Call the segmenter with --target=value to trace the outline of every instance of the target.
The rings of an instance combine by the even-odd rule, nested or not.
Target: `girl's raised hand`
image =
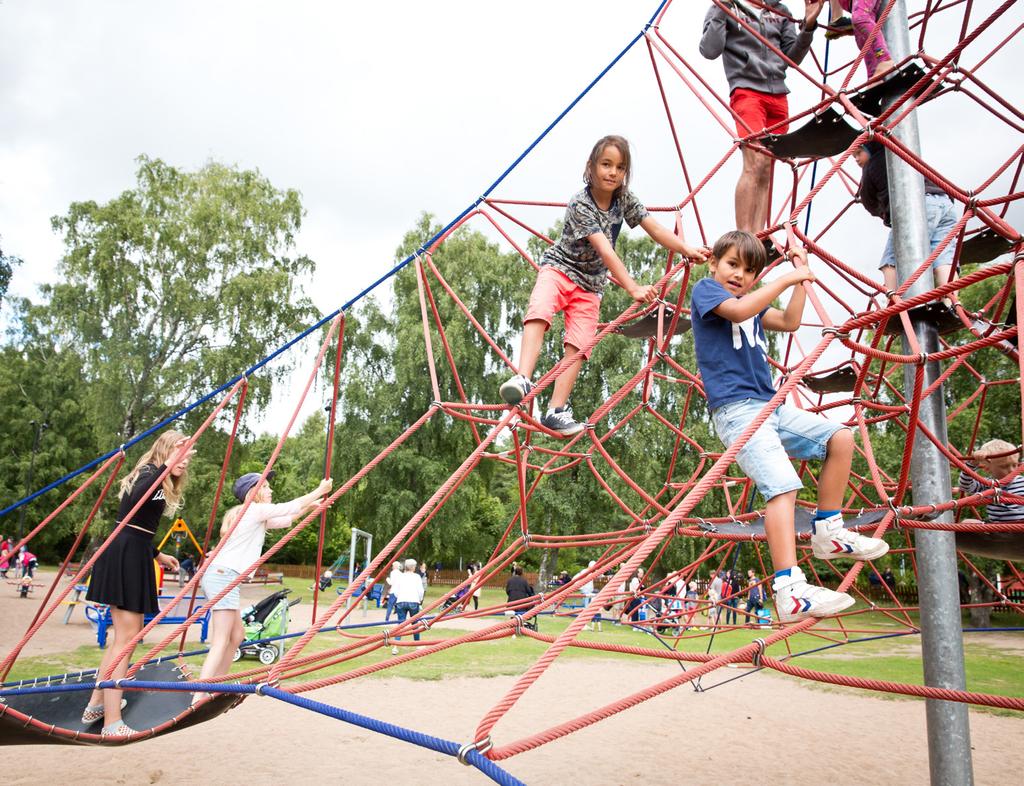
[[[315,491],[316,497],[323,497],[330,493],[333,486],[333,481],[330,477],[326,479],[322,480]]]

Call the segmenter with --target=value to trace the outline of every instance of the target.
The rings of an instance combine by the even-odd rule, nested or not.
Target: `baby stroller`
[[[460,589],[453,595],[445,599],[445,600],[442,606],[442,610],[446,609],[462,600],[466,595],[469,589],[468,586]]]
[[[283,642],[263,642],[262,640],[287,634],[289,625],[289,609],[301,601],[300,597],[288,602],[286,595],[290,595],[291,589],[283,589],[261,600],[254,605],[242,610],[241,614],[245,632],[245,640],[232,657],[235,662],[245,655],[256,655],[262,664],[269,665],[278,660],[284,649]]]

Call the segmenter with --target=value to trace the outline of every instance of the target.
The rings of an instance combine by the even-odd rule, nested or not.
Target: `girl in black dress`
[[[142,500],[141,506],[100,556],[93,568],[87,599],[110,606],[115,636],[107,647],[97,673],[100,679],[119,652],[119,647],[142,630],[145,615],[158,613],[154,558],[164,570],[178,570],[178,563],[174,556],[158,552],[152,542],[163,513],[172,515],[180,506],[187,475],[187,468],[194,449],[183,455],[158,485],[157,480],[167,467],[167,463],[188,440],[182,433],[172,430],[162,434],[139,460],[132,472],[122,482],[117,524]],[[91,724],[104,719],[102,734],[106,736],[124,736],[136,733],[121,720],[122,690],[97,690],[92,693],[82,717],[83,724]],[[113,671],[109,679],[116,680],[125,677],[131,656],[130,652]]]

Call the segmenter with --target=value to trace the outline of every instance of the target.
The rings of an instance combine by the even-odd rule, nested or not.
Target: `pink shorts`
[[[543,266],[540,270],[530,298],[524,322],[540,320],[550,327],[553,316],[561,310],[565,314],[565,333],[564,344],[580,349],[595,336],[598,321],[601,296],[583,289],[558,270],[550,266]],[[584,359],[588,358],[590,352],[582,352]]]

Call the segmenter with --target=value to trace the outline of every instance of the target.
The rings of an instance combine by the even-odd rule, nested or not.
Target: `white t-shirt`
[[[227,542],[214,560],[212,565],[229,568],[239,573],[243,572],[262,555],[267,530],[288,527],[301,511],[300,503],[293,501],[285,503],[253,503],[240,520]]]
[[[424,590],[421,578],[415,571],[407,571],[399,574],[393,579],[392,590],[396,598],[396,603],[413,603],[417,604],[421,603],[424,596]]]
[[[582,585],[579,590],[581,594],[590,596],[594,594],[595,587],[593,577],[588,582]],[[574,580],[580,577],[589,571],[594,569],[587,567],[578,572],[574,577]]]
[[[392,567],[392,569],[389,575],[386,579],[389,589],[389,594],[393,594],[396,580],[396,578],[403,572]]]

